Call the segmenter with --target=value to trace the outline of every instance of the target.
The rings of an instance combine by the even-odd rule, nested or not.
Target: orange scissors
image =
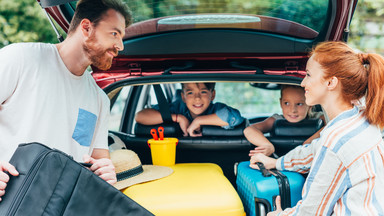
[[[156,129],[152,128],[150,132],[154,140],[164,140],[164,129],[161,125],[160,127],[158,127],[159,136],[158,137]]]

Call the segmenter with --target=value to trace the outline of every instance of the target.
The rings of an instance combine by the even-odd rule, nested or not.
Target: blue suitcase
[[[264,175],[271,175],[269,176],[263,176],[262,171],[250,168],[249,165],[249,161],[239,162],[237,166],[237,172],[236,181],[238,193],[243,203],[247,216],[264,215],[271,211],[275,210],[274,203],[276,196],[280,195],[282,207],[284,209],[290,207],[295,206],[301,198],[302,190],[305,179],[301,174],[293,172],[287,171],[267,170],[263,170]]]

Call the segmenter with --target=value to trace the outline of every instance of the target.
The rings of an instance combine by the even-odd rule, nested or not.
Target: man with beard
[[[75,160],[94,164],[90,169],[97,175],[111,184],[116,183],[116,176],[113,165],[109,158],[108,145],[108,132],[107,125],[109,114],[109,100],[106,94],[98,87],[90,74],[86,70],[91,64],[103,70],[111,68],[112,60],[124,47],[122,41],[126,27],[131,23],[131,17],[127,6],[119,0],[81,0],[78,4],[68,31],[68,35],[64,42],[58,44],[30,43],[20,43],[10,45],[0,50],[0,200],[4,193],[10,175],[17,176],[19,172],[8,162],[19,143],[38,142],[60,150],[73,156]]]

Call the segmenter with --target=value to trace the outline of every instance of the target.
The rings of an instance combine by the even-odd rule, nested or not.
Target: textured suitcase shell
[[[253,169],[249,167],[249,161],[245,161],[239,163],[237,167],[237,179],[236,177],[237,190],[242,201],[246,212],[248,216],[260,215],[264,215],[269,212],[268,206],[273,208],[273,198],[279,194],[279,187],[278,182],[273,175],[269,177],[264,177],[260,171]],[[301,199],[302,188],[305,180],[301,174],[293,172],[287,171],[280,171],[288,177],[290,188],[291,202],[291,206],[295,206],[297,202]],[[256,205],[255,199],[259,203]]]

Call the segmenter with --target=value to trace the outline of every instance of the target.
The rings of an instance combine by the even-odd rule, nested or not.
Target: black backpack
[[[38,143],[31,143],[27,144],[20,144],[10,161],[11,164],[15,166],[19,173],[17,177],[12,176],[7,186],[6,191],[0,203],[0,215],[35,215],[80,215],[85,216],[104,215],[108,216],[113,215],[154,215],[147,210],[90,171],[86,168],[75,161],[69,156],[62,152]]]

